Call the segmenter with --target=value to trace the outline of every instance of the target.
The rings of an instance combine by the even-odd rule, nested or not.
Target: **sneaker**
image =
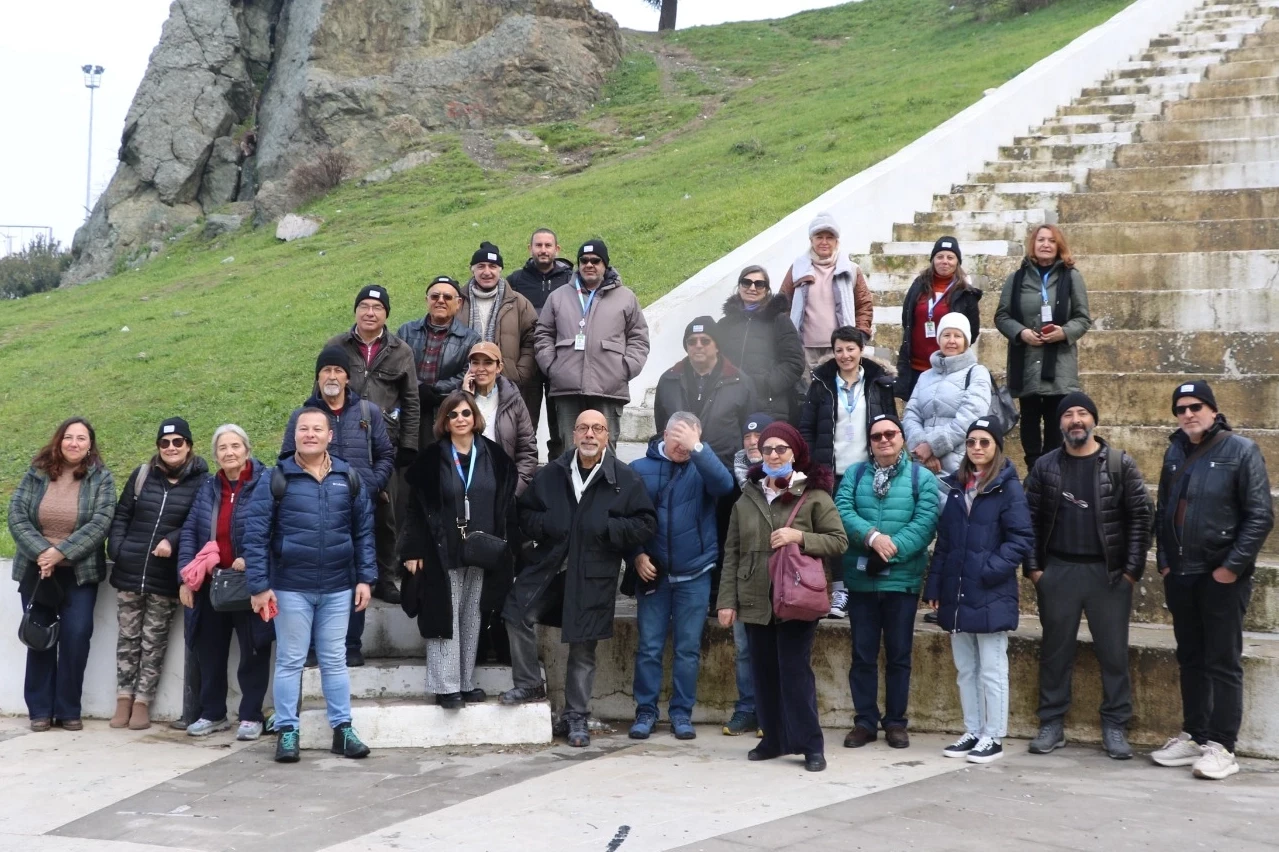
[[[572,747],[583,748],[590,745],[590,740],[587,717],[578,715],[575,715],[567,718],[568,730],[568,744]]]
[[[211,734],[229,729],[231,725],[230,721],[225,717],[220,720],[215,721],[204,718],[199,718],[187,727],[186,732],[188,736],[197,737],[203,737]]]
[[[346,651],[346,664],[348,668],[352,668],[363,667],[366,663],[361,649],[353,648],[348,648]]]
[[[169,729],[180,731],[185,731],[191,723],[180,717],[169,722]]]
[[[977,744],[979,739],[975,734],[969,733],[965,733],[959,739],[949,746],[945,747],[942,752],[945,757],[957,758],[966,756]]]
[[[629,731],[629,738],[639,740],[648,739],[658,720],[658,714],[653,710],[647,707],[642,707],[637,710],[635,720]]]
[[[1128,760],[1133,756],[1133,750],[1127,738],[1125,730],[1121,727],[1103,725],[1103,746],[1109,757],[1118,760]]]
[[[739,736],[753,730],[757,729],[757,718],[755,712],[741,711],[735,711],[729,721],[722,727],[722,734],[730,736]]]
[[[1064,725],[1061,719],[1041,722],[1038,733],[1028,746],[1029,754],[1050,754],[1054,749],[1065,747]]]
[[[1193,775],[1198,778],[1214,780],[1222,780],[1238,772],[1240,768],[1234,754],[1218,743],[1210,741],[1203,747],[1202,756],[1193,764]]]
[[[1177,737],[1171,738],[1160,748],[1151,753],[1152,760],[1159,765],[1169,767],[1193,765],[1203,756],[1203,747],[1194,742],[1189,733],[1181,732]]]
[[[331,747],[331,753],[341,755],[347,758],[358,759],[366,757],[370,754],[370,749],[360,739],[349,722],[339,724],[333,731],[333,739]]]
[[[254,741],[260,738],[264,729],[264,723],[255,721],[241,721],[238,726],[236,738],[239,741]]]
[[[838,619],[842,619],[847,618],[848,601],[849,599],[848,592],[842,588],[837,588],[832,592],[830,608],[827,618]]]
[[[298,730],[293,726],[284,726],[279,731],[279,736],[274,761],[284,763],[294,763],[300,761],[300,742]]]
[[[985,764],[993,762],[1004,756],[1001,742],[990,737],[982,737],[966,756],[967,762],[978,764]]]
[[[516,687],[500,694],[499,702],[504,705],[514,705],[547,701],[546,690],[544,683],[534,687]]]
[[[696,739],[696,731],[689,717],[673,717],[671,719],[672,732],[676,739],[685,740]]]

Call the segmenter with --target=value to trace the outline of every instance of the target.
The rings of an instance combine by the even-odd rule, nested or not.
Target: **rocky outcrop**
[[[287,180],[291,169],[326,149],[341,148],[359,173],[423,147],[429,133],[531,123],[574,116],[594,102],[606,74],[620,59],[621,41],[615,22],[583,0],[285,0],[176,0],[126,120],[117,172],[73,242],[74,262],[63,282],[79,284],[158,253],[168,236],[229,201],[255,200],[258,222],[274,219],[296,206]]]

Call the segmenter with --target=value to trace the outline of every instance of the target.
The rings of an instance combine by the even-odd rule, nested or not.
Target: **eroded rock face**
[[[621,40],[614,19],[593,9],[586,0],[272,0],[176,0],[126,120],[117,173],[73,243],[75,261],[63,283],[87,281],[153,254],[155,243],[229,201],[256,200],[258,221],[274,219],[296,206],[289,193],[288,174],[295,166],[329,147],[346,150],[359,174],[422,148],[431,132],[534,123],[573,116],[593,104],[606,74],[620,60]]]

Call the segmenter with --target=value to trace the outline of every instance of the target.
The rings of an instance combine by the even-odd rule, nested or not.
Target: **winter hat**
[[[868,434],[875,424],[886,421],[895,424],[904,434],[904,428],[901,421],[896,414],[890,413],[883,413],[875,415],[868,426]]]
[[[348,353],[344,348],[336,344],[325,346],[316,360],[315,373],[317,377],[324,367],[334,366],[339,367],[350,376],[350,361]]]
[[[957,239],[952,236],[943,236],[936,241],[930,255],[930,263],[940,251],[949,251],[954,253],[957,259],[958,263],[962,264],[962,253]]]
[[[388,316],[390,312],[390,304],[389,295],[386,289],[380,285],[369,284],[360,289],[355,300],[354,307],[358,307],[361,302],[367,299],[376,299],[382,303]]]
[[[484,262],[494,263],[500,267],[504,267],[500,251],[496,245],[487,241],[483,241],[480,245],[479,249],[472,255],[470,265],[473,266],[479,263]]]
[[[770,425],[775,422],[773,417],[766,413],[762,412],[757,412],[748,416],[743,426],[743,438],[747,434],[754,432],[761,432]]]
[[[1088,395],[1081,391],[1075,391],[1064,396],[1057,408],[1057,417],[1059,421],[1067,410],[1074,407],[1082,407],[1090,413],[1094,419],[1095,423],[1100,423],[1098,410],[1094,402]]]
[[[963,335],[967,344],[971,346],[972,338],[970,323],[965,315],[956,311],[952,311],[942,316],[938,323],[937,334],[939,339],[943,331],[949,328],[953,328],[959,330]]]
[[[762,430],[759,439],[759,446],[762,448],[766,440],[773,437],[779,438],[792,448],[793,455],[793,467],[795,471],[807,472],[810,465],[810,456],[809,447],[800,434],[794,427],[783,421],[774,421]]]
[[[171,417],[163,421],[160,425],[156,439],[157,445],[161,438],[177,436],[184,438],[188,445],[193,444],[193,440],[191,430],[186,420],[180,417]]]
[[[688,347],[688,338],[696,334],[704,334],[708,336],[718,344],[716,333],[716,322],[711,316],[701,316],[696,318],[690,323],[686,327],[683,338],[683,344],[686,351]]]
[[[446,284],[454,288],[458,295],[461,296],[461,287],[458,281],[447,275],[441,275],[436,277],[427,285],[427,291],[437,284]]]
[[[838,224],[832,214],[828,212],[821,212],[809,223],[808,230],[808,234],[810,238],[821,231],[829,231],[839,238],[840,234],[840,230]]]
[[[1000,451],[1003,451],[1004,445],[1003,428],[999,420],[993,417],[982,417],[974,421],[968,428],[966,434],[966,438],[976,431],[982,431],[991,435]]]
[[[593,239],[585,243],[579,248],[576,256],[579,262],[584,255],[591,254],[600,257],[603,261],[606,267],[610,265],[610,260],[608,250],[606,244],[601,239]]]
[[[1183,397],[1191,397],[1201,401],[1211,407],[1215,413],[1219,411],[1213,391],[1207,382],[1202,380],[1196,380],[1192,382],[1179,385],[1172,395],[1172,404],[1175,408],[1177,400]]]

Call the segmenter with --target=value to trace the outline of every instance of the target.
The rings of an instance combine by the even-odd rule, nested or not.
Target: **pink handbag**
[[[826,616],[830,611],[824,562],[820,558],[804,554],[798,544],[788,544],[769,555],[769,570],[772,589],[772,604],[775,617],[786,620],[816,621]],[[797,500],[785,526],[790,527],[806,497],[806,492]]]

